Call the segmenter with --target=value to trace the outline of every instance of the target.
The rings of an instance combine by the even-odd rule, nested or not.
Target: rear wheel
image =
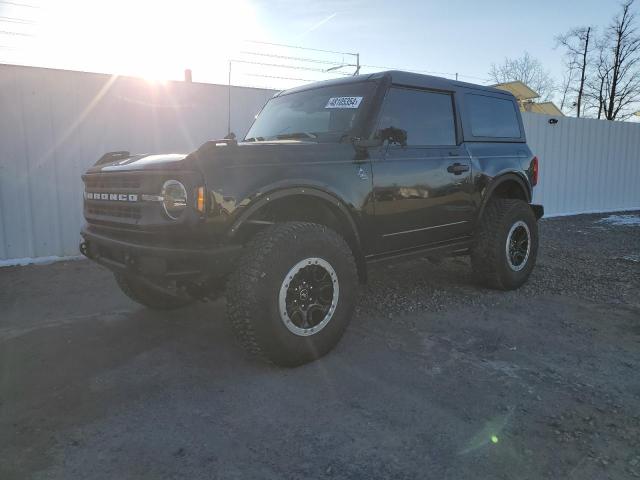
[[[296,366],[323,356],[337,344],[350,320],[355,304],[357,288],[357,275],[355,262],[349,246],[336,232],[322,225],[299,222],[276,224],[259,233],[247,247],[247,252],[229,280],[227,295],[228,316],[240,343],[251,353],[279,365]]]
[[[187,305],[193,303],[195,299],[182,292],[177,292],[173,295],[169,293],[160,290],[142,280],[123,274],[115,274],[115,278],[118,285],[124,294],[134,301],[152,309],[163,310],[169,310],[179,308]]]
[[[516,289],[526,282],[535,265],[538,247],[538,230],[535,216],[529,205],[522,200],[497,198],[489,201],[478,229],[476,240],[471,257],[473,270],[477,280],[493,288],[505,290]]]

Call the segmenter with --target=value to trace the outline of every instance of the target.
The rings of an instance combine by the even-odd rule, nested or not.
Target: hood
[[[212,167],[275,165],[297,164],[301,162],[324,162],[338,154],[338,158],[353,158],[356,152],[351,144],[343,143],[320,143],[296,140],[280,140],[271,142],[264,142],[230,143],[215,141],[206,142],[195,151],[189,154],[130,155],[126,152],[115,152],[107,154],[86,172],[89,173],[109,173],[114,172],[175,170],[190,171],[204,171]]]
[[[106,154],[88,170],[88,173],[109,172],[118,172],[144,170],[182,170],[189,169],[185,162],[186,154],[144,154],[130,155],[126,152],[116,152],[117,155]]]
[[[193,162],[197,167],[203,170],[213,165],[217,167],[228,167],[257,166],[295,164],[302,162],[315,161],[325,162],[330,156],[329,151],[351,152],[352,156],[355,150],[351,144],[343,143],[319,143],[314,141],[296,140],[278,140],[276,141],[246,142],[226,144],[218,142],[206,142],[197,150],[188,155],[185,161]]]

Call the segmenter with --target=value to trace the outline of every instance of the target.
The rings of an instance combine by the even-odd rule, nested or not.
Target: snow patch
[[[87,257],[81,256],[68,256],[64,257],[58,256],[47,256],[45,257],[40,257],[30,258],[32,257],[10,259],[4,260],[0,260],[0,268],[3,267],[23,266],[30,265],[46,265],[57,262],[64,261],[72,261],[85,259]]]
[[[640,215],[609,215],[608,217],[600,219],[595,223],[605,223],[610,225],[619,226],[640,226]]]
[[[618,258],[627,262],[640,263],[640,254],[632,254],[630,255],[626,255]]]

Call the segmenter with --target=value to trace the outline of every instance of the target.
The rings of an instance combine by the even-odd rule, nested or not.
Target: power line
[[[328,73],[332,71],[332,67],[352,66],[345,64],[344,60],[340,62],[336,61],[291,55],[261,52],[244,50],[239,53],[250,56],[269,58],[288,61],[299,62],[321,65],[326,65],[330,67],[325,69],[313,68],[311,66],[291,65],[239,59],[231,61],[235,62],[268,67]],[[358,65],[353,66],[364,68],[386,70],[402,70],[421,74],[425,74],[449,77],[457,79],[461,78],[474,80],[485,83],[490,81],[486,77],[482,77],[471,75],[461,74],[457,72],[444,72],[418,69],[402,68],[367,64],[361,65],[358,61]],[[322,49],[313,48],[284,44],[251,40],[247,40],[244,42],[255,44],[301,50],[312,52],[317,52],[341,55],[350,55],[359,58],[359,54]],[[255,76],[260,76],[267,78],[281,79],[303,81],[314,81],[310,79],[287,77],[275,75],[269,75],[249,74]],[[347,73],[335,72],[337,75],[346,76],[351,76]]]
[[[297,70],[312,71],[322,73],[327,73],[326,70],[300,66],[279,64],[260,62],[246,60],[236,59],[231,59],[230,62],[235,63],[240,63],[254,65],[258,65],[279,68],[292,69]],[[351,76],[351,74],[336,72],[337,74],[345,76]]]
[[[6,22],[8,23],[27,24],[31,25],[35,24],[35,22],[30,20],[23,19],[14,17],[0,16],[0,21]]]
[[[244,54],[258,56],[275,58],[288,60],[301,61],[320,64],[333,65],[341,65],[342,62],[329,61],[325,60],[314,59],[301,57],[297,57],[280,55],[264,53],[247,51],[241,51],[238,53]]]
[[[385,70],[403,70],[416,73],[454,77],[456,78],[461,77],[478,80],[485,82],[489,80],[486,78],[471,75],[461,74],[454,72],[443,72],[414,69],[387,67],[389,66],[369,65],[361,64],[360,68],[375,68]],[[339,65],[345,62],[333,62],[325,60],[314,59],[257,52],[243,51],[239,53],[251,55],[277,58],[285,60],[304,61],[312,63],[331,65]],[[245,41],[249,43],[274,46],[326,53],[345,55],[357,56],[360,54],[305,47],[268,42],[249,40]]]
[[[305,50],[312,51],[327,53],[356,56],[360,55],[358,53],[354,53],[335,51],[327,50],[312,48],[296,46],[283,44],[259,41],[251,40],[244,40],[249,43],[266,45]]]
[[[21,36],[30,37],[34,36],[32,34],[17,32],[8,31],[0,30],[0,34],[10,35],[17,36]]]
[[[274,79],[291,80],[297,81],[312,82],[317,81],[314,79],[307,79],[291,77],[277,76],[260,74],[248,73],[241,73],[242,75],[249,76],[257,77]]]
[[[0,0],[0,3],[14,6],[30,8],[38,9],[41,7],[39,6],[38,6],[22,3],[10,1]]]

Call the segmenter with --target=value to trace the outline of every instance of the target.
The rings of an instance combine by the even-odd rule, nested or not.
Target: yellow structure
[[[542,102],[538,103],[533,100],[539,98],[539,94],[524,83],[520,81],[512,81],[514,82],[501,83],[492,86],[494,87],[512,93],[517,100],[522,111],[558,116],[564,116],[561,110],[552,102]]]
[[[529,112],[558,116],[564,116],[561,110],[552,102],[544,102],[540,103],[530,102],[519,102],[521,110]]]
[[[494,88],[496,88],[507,91],[513,94],[519,102],[532,101],[540,96],[539,94],[521,81],[512,81],[514,82],[501,83],[493,85]]]

